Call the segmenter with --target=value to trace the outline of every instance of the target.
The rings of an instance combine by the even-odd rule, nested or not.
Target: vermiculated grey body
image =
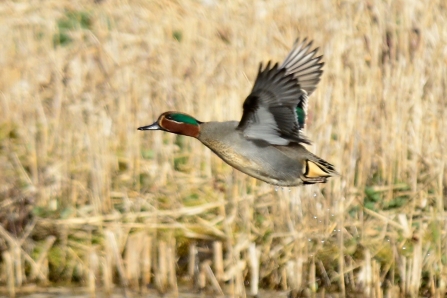
[[[237,169],[251,176],[271,184],[282,186],[296,186],[304,183],[300,178],[304,172],[305,160],[308,159],[312,160],[313,155],[301,145],[297,144],[293,146],[284,146],[272,145],[265,142],[247,140],[240,131],[236,130],[238,124],[237,120],[227,122],[207,122],[202,125],[199,140],[227,163]],[[218,134],[219,138],[212,137]]]

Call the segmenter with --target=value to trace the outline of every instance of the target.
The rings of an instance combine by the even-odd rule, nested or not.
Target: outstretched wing
[[[315,89],[320,79],[324,63],[320,61],[323,56],[315,56],[318,49],[310,50],[312,43],[304,39],[301,43],[297,41],[292,50],[281,65],[276,64],[272,66],[270,61],[265,68],[261,64],[252,91],[243,104],[243,115],[238,127],[243,133],[246,138],[262,140],[275,145],[286,145],[292,142],[303,143],[311,143],[301,132],[305,126],[307,114],[307,98]]]

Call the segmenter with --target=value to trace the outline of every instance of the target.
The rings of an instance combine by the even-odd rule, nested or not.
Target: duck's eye
[[[171,115],[166,115],[166,119],[170,120],[174,120],[173,119]]]

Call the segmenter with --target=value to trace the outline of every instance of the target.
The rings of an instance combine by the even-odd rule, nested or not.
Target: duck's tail
[[[327,178],[334,176],[338,176],[340,175],[335,169],[333,165],[313,154],[309,152],[308,157],[304,160],[303,173],[301,177],[303,184],[327,183]]]

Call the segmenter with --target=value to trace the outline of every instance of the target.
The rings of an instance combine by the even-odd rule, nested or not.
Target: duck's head
[[[189,115],[179,112],[172,111],[168,111],[160,115],[157,121],[150,125],[139,127],[138,130],[161,130],[177,134],[184,135],[197,138],[200,133],[200,126],[201,122]]]

